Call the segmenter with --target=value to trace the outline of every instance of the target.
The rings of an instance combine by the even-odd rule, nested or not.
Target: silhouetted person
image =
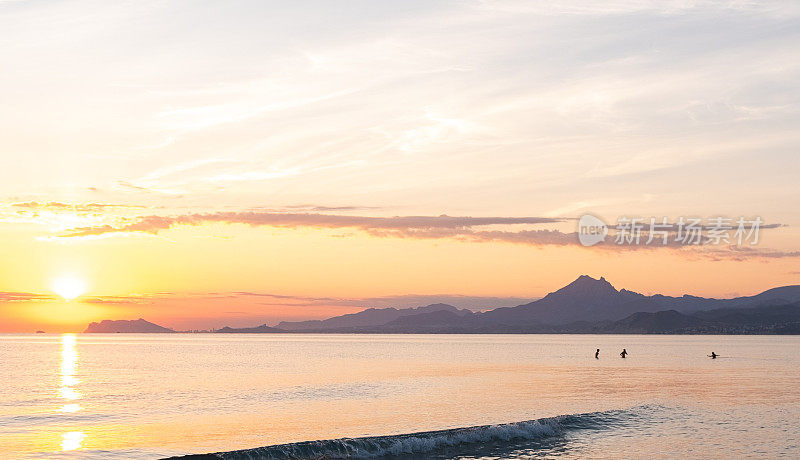
[[[709,355],[712,359],[716,359],[718,355],[714,352],[712,351],[711,355]]]
[[[623,349],[621,353],[620,352],[620,356],[623,358],[626,358],[627,354],[628,354],[626,350],[627,349]]]
[[[595,358],[598,359],[599,359],[599,353],[600,349],[597,349],[595,354]]]

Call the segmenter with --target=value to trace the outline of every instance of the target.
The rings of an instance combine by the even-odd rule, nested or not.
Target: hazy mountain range
[[[90,323],[84,333],[172,333],[177,332],[172,329],[166,328],[140,318],[136,320],[104,320],[100,322],[94,322]]]
[[[503,307],[479,313],[445,304],[436,304],[415,308],[369,308],[357,313],[320,320],[280,323],[274,327],[264,325],[251,328],[223,328],[214,332],[231,333],[285,333],[289,332],[364,333],[796,333],[800,332],[800,285],[788,286],[771,289],[754,296],[729,299],[705,298],[687,295],[676,297],[658,295],[648,296],[624,289],[616,290],[605,278],[595,279],[584,274],[568,285],[538,300],[513,307]],[[130,330],[134,322],[110,322],[92,323],[86,332],[173,332],[169,329],[149,330],[155,325],[140,319],[148,330]],[[118,323],[123,330],[107,330]]]
[[[421,307],[404,309],[388,308],[379,309],[369,308],[357,313],[338,316],[323,320],[316,320],[296,322],[281,322],[275,328],[291,331],[317,330],[322,331],[381,326],[399,321],[401,325],[410,318],[415,318],[421,315],[426,318],[429,313],[450,312],[455,317],[471,315],[473,311],[465,309],[461,310],[449,304],[438,303]]]

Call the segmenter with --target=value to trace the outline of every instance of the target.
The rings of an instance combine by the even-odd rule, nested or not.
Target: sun
[[[69,301],[74,299],[86,292],[86,283],[81,279],[74,276],[66,275],[53,280],[51,287],[54,292],[66,300]]]

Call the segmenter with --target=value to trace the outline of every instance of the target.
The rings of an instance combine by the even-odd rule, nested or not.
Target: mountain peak
[[[557,291],[558,293],[585,294],[595,295],[604,294],[614,294],[619,293],[602,275],[598,280],[588,275],[581,275],[571,283]]]
[[[574,281],[560,289],[545,296],[545,298],[553,296],[560,297],[566,296],[571,298],[580,299],[597,299],[615,296],[619,293],[602,275],[599,280],[588,275],[581,275]]]

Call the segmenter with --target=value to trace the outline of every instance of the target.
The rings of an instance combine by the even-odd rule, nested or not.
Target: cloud
[[[555,2],[532,2],[517,0],[483,0],[474,7],[484,10],[516,14],[533,14],[545,16],[566,15],[594,16],[617,15],[651,12],[664,15],[680,15],[690,11],[700,11],[710,8],[717,8],[738,11],[768,11],[781,8],[792,9],[788,4],[777,2],[743,2],[731,1],[689,2],[682,0],[641,1],[633,0],[628,0],[609,2],[598,2],[583,0],[574,0]]]
[[[44,302],[51,301],[55,300],[55,297],[51,295],[33,293],[21,292],[0,292],[0,302]]]
[[[261,292],[234,291],[230,292],[163,293],[139,295],[103,296],[82,297],[79,301],[83,303],[113,305],[161,305],[167,302],[222,300],[226,301],[245,300],[247,304],[295,307],[321,307],[402,308],[418,307],[436,303],[447,303],[457,307],[479,310],[501,306],[511,306],[530,302],[536,298],[483,296],[469,296],[453,294],[413,294],[372,297],[321,297]],[[29,294],[34,301],[38,294]],[[241,314],[253,314],[250,310]],[[21,297],[21,302],[29,299]]]
[[[372,236],[387,237],[427,239],[437,239],[446,238],[469,242],[503,242],[525,244],[539,246],[551,245],[562,246],[578,244],[577,233],[567,233],[556,230],[536,230],[502,231],[476,230],[469,227],[430,227],[426,228],[392,228],[388,229],[378,228],[362,229]]]
[[[116,234],[144,233],[153,235],[176,226],[212,223],[238,224],[284,228],[354,229],[375,237],[419,239],[448,239],[464,242],[482,243],[497,242],[520,244],[539,247],[552,246],[566,246],[581,247],[577,233],[551,229],[496,230],[485,228],[491,226],[508,226],[564,223],[575,219],[563,217],[479,217],[442,215],[438,216],[396,216],[392,217],[358,216],[312,213],[264,212],[252,211],[248,212],[232,212],[198,213],[173,216],[163,216],[153,215],[140,217],[133,221],[116,226],[108,225],[72,228],[60,234],[55,238],[79,238],[112,236]],[[729,245],[723,246],[710,244],[704,235],[699,244],[685,244],[673,238],[668,239],[667,244],[659,244],[661,239],[657,236],[652,244],[644,244],[648,240],[649,224],[644,224],[641,234],[640,244],[616,244],[614,226],[606,241],[586,249],[616,252],[644,251],[664,249],[673,250],[682,255],[718,260],[743,260],[756,258],[769,259],[800,257],[800,251],[786,251]],[[784,227],[781,223],[759,225],[761,230]],[[673,234],[678,228],[677,224],[669,223],[662,228]],[[704,225],[700,229],[707,230],[714,226]]]
[[[151,190],[145,187],[135,185],[129,182],[121,180],[120,180],[116,182],[120,186],[124,188],[140,191],[145,192],[150,192]]]
[[[200,168],[204,166],[215,165],[222,163],[233,163],[235,160],[216,158],[206,158],[187,162],[160,168],[142,177],[136,181],[137,183],[150,184],[154,183],[155,180],[193,170]]]
[[[648,238],[643,232],[642,244],[616,244],[612,235],[604,242],[585,249],[620,253],[640,251],[670,250],[674,253],[690,257],[714,260],[728,260],[741,261],[753,259],[772,259],[800,257],[800,251],[786,251],[730,245],[726,246],[710,245],[703,240],[697,245],[688,245],[672,239],[666,244],[658,244],[658,239],[652,244],[644,244]],[[489,231],[474,231],[466,228],[465,230],[441,230],[404,232],[404,236],[411,236],[419,238],[450,238],[467,242],[502,242],[538,246],[571,246],[580,247],[577,232],[568,233],[555,230]],[[372,231],[368,233],[384,236],[403,236],[390,232],[377,233]],[[778,228],[781,224],[776,224],[761,228]]]
[[[97,304],[109,304],[113,305],[134,304],[150,303],[157,296],[94,296],[90,297],[84,297],[80,298],[80,303]]]
[[[282,207],[288,210],[303,210],[317,212],[338,212],[371,210],[382,209],[381,207],[373,206],[328,206],[308,204],[302,204],[300,205],[291,205]]]
[[[11,207],[20,209],[31,210],[65,211],[84,212],[97,212],[110,209],[119,208],[143,208],[146,206],[138,205],[116,204],[92,203],[85,203],[77,204],[51,201],[47,202],[27,201],[29,202],[12,203]]]
[[[198,225],[206,223],[220,223],[289,228],[307,227],[331,229],[342,228],[358,229],[377,235],[384,233],[393,236],[441,237],[434,234],[432,230],[451,230],[449,236],[453,236],[452,230],[467,229],[477,226],[560,223],[566,220],[561,218],[533,217],[457,217],[445,215],[435,216],[398,216],[390,217],[356,216],[310,213],[240,212],[218,212],[216,213],[199,213],[174,216],[143,216],[134,222],[115,227],[108,225],[75,228],[62,233],[61,237],[82,237],[118,233],[142,232],[154,234],[177,225]]]
[[[265,293],[243,292],[235,292],[237,296],[263,297],[277,300],[278,302],[267,301],[263,303],[271,305],[300,306],[352,306],[380,308],[406,308],[423,306],[438,303],[446,303],[460,308],[479,309],[493,308],[499,306],[512,306],[530,302],[536,298],[512,297],[474,296],[447,294],[422,295],[418,294],[396,295],[374,297],[350,298],[312,297]]]
[[[232,293],[238,296],[266,297],[285,300],[293,300],[313,302],[338,302],[344,300],[340,298],[324,297],[316,297],[300,296],[265,293],[239,291]]]
[[[238,173],[224,173],[215,175],[205,179],[210,182],[233,182],[256,181],[260,181],[301,174],[299,168],[290,168],[290,169],[267,171],[250,171]]]
[[[769,259],[774,259],[795,258],[800,257],[800,251],[786,251],[738,246],[733,245],[723,248],[714,248],[706,251],[710,258],[719,257],[725,259],[729,259],[742,261],[754,258]]]
[[[152,193],[171,196],[175,196],[179,197],[183,194],[181,191],[159,188],[150,188],[140,185],[135,184],[127,181],[122,180],[118,180],[117,185],[123,189],[140,192],[147,193]]]

